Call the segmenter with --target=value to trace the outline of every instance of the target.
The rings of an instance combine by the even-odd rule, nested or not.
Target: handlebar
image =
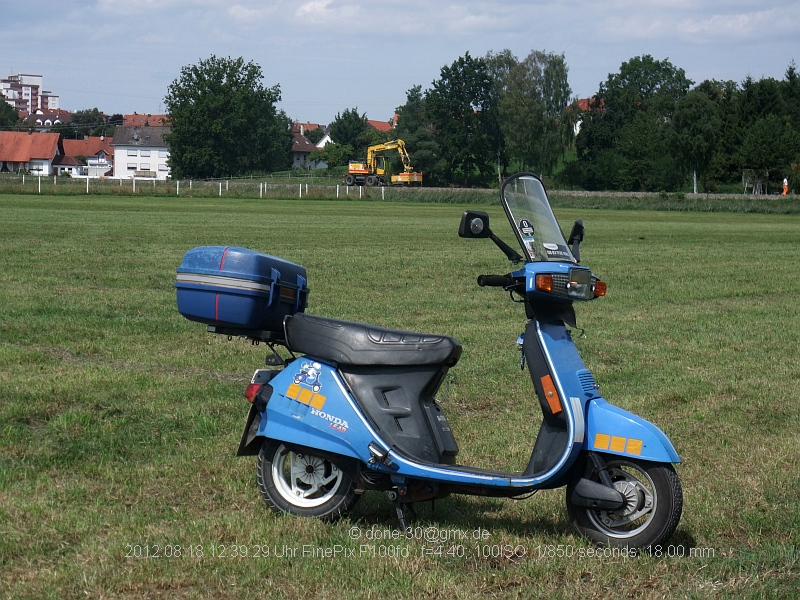
[[[486,286],[493,287],[508,287],[514,285],[515,279],[508,275],[495,275],[491,274],[489,275],[482,275],[478,276],[477,281],[478,285],[482,287]]]

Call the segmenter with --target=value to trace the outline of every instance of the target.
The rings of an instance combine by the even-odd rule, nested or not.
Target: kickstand
[[[406,507],[413,517],[416,518],[417,516],[414,506],[411,504],[405,504],[395,500],[395,508],[401,527],[404,532],[408,529],[406,514]]]

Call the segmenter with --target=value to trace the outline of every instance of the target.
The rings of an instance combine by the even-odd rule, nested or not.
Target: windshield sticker
[[[571,260],[571,257],[569,251],[566,246],[559,245],[549,243],[543,244],[548,258],[553,259],[558,259]]]
[[[519,223],[519,229],[524,236],[528,237],[532,237],[534,234],[534,229],[532,223],[528,219],[522,218]]]
[[[536,249],[534,241],[534,238],[526,238],[522,241],[525,247],[528,251],[531,256],[536,256]]]

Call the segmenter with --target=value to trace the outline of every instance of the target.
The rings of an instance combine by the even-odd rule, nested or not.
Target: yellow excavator
[[[396,175],[391,175],[390,182],[394,184],[422,185],[422,173],[415,172],[411,164],[410,159],[403,140],[398,139],[380,144],[369,146],[367,150],[367,157],[365,161],[350,161],[347,174],[344,180],[345,184],[349,186],[355,185],[364,186],[387,185],[386,175],[387,171],[387,160],[386,151],[397,150],[403,164],[404,172]]]

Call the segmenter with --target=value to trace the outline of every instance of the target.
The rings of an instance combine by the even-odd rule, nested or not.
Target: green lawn
[[[800,583],[800,451],[799,447],[800,216],[556,209],[564,230],[579,216],[587,224],[582,260],[608,283],[608,297],[578,307],[578,325],[586,330],[577,343],[606,398],[656,423],[670,436],[684,462],[677,468],[684,487],[684,517],[663,556],[609,556],[571,533],[561,490],[543,492],[524,502],[456,496],[419,508],[418,531],[450,538],[440,547],[419,537],[390,539],[398,527],[392,504],[382,494],[367,494],[348,518],[334,525],[272,515],[258,495],[254,459],[234,456],[248,408],[242,393],[253,370],[262,366],[266,347],[213,335],[176,313],[174,273],[185,251],[199,245],[240,245],[303,264],[310,275],[309,313],[456,336],[465,345],[444,405],[460,446],[460,463],[521,471],[528,459],[540,419],[528,376],[520,371],[515,341],[525,324],[523,311],[498,290],[477,288],[476,275],[509,271],[508,263],[489,240],[459,240],[456,233],[463,205],[341,201],[0,195],[0,598],[411,598],[532,597],[792,597]],[[490,206],[494,230],[509,241],[500,207]]]

